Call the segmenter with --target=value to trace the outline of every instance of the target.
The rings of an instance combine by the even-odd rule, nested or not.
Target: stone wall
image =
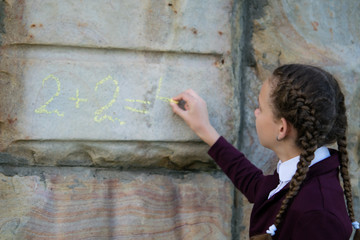
[[[273,153],[259,145],[256,135],[253,113],[261,83],[280,64],[298,62],[318,65],[333,73],[340,81],[346,97],[349,123],[348,138],[352,181],[356,215],[360,218],[359,168],[360,104],[359,58],[360,52],[360,3],[356,1],[290,1],[280,0],[272,1],[230,0],[194,1],[112,0],[74,1],[6,0],[0,2],[1,61],[0,66],[0,149],[0,239],[247,239],[249,217],[251,206],[232,185],[206,154],[208,147],[197,138],[178,117],[173,114],[168,104],[171,97],[188,88],[193,88],[207,101],[211,121],[220,133],[247,154],[250,159],[267,173],[272,172],[277,161]]]

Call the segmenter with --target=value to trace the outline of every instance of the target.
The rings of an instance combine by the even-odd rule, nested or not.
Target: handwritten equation
[[[116,79],[109,75],[96,83],[93,89],[93,93],[96,94],[104,85],[106,83],[112,85],[111,99],[93,112],[93,121],[100,123],[104,121],[108,121],[122,125],[127,123],[119,117],[112,116],[108,113],[114,110],[114,104],[123,101],[127,104],[122,109],[140,114],[149,114],[149,106],[154,103],[146,100],[132,99],[128,98],[122,99],[119,98],[120,88],[119,83]],[[58,117],[62,117],[66,116],[66,112],[53,108],[53,102],[63,94],[62,92],[61,81],[58,77],[52,74],[50,74],[42,80],[42,88],[50,91],[53,93],[42,105],[37,107],[34,111],[37,114],[44,114],[55,115]],[[74,104],[74,108],[81,109],[81,105],[91,102],[91,99],[82,97],[80,89],[76,89],[75,96],[70,96],[66,99]],[[163,80],[162,76],[158,81],[157,86],[155,100],[159,100],[168,103],[174,101],[171,98],[160,96]],[[140,104],[141,108],[131,107],[135,104]],[[52,81],[53,85],[49,85],[50,81]],[[128,105],[131,103],[132,106]]]

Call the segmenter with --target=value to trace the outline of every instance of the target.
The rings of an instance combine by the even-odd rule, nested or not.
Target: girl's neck
[[[273,151],[275,152],[279,159],[283,162],[285,162],[295,157],[300,155],[302,151],[301,150],[300,148],[295,145],[291,144],[289,144],[285,141],[283,142],[279,142],[279,143]]]

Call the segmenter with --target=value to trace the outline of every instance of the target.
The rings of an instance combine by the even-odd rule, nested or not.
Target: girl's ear
[[[281,118],[279,122],[279,130],[277,138],[278,141],[280,141],[286,138],[288,135],[290,131],[291,127],[289,123],[287,122],[285,118]]]

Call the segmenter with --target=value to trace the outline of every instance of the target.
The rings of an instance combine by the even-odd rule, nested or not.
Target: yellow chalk
[[[125,105],[125,109],[129,110],[130,111],[136,112],[139,113],[146,114],[149,112],[146,110],[141,110],[133,108],[126,106]]]
[[[43,105],[35,110],[35,113],[42,114],[51,114],[55,113],[56,114],[60,117],[64,117],[64,113],[61,113],[56,109],[52,111],[48,111],[47,107],[54,99],[54,98],[59,96],[60,94],[61,88],[61,84],[60,80],[56,77],[54,75],[50,74],[45,78],[43,79],[42,86],[44,87],[46,81],[47,81],[50,79],[56,80],[55,81],[57,85],[57,90],[55,94]]]
[[[180,102],[172,99],[170,99],[170,102],[177,104]]]
[[[179,102],[170,98],[157,96],[156,99],[160,100],[164,102],[170,102],[178,104]]]
[[[162,87],[163,78],[161,76],[158,83],[157,93],[156,91],[156,96],[155,98],[164,102],[169,102],[173,103],[178,104],[179,102],[170,98],[160,96],[160,92]]]
[[[146,104],[151,104],[151,102],[150,101],[146,101],[133,99],[126,99],[124,100],[128,102],[132,102],[136,103],[134,102]]]
[[[79,108],[79,103],[82,102],[87,102],[88,100],[89,99],[85,99],[79,98],[79,89],[77,89],[76,92],[76,98],[73,97],[69,98],[69,100],[76,101],[75,104],[76,108]]]

